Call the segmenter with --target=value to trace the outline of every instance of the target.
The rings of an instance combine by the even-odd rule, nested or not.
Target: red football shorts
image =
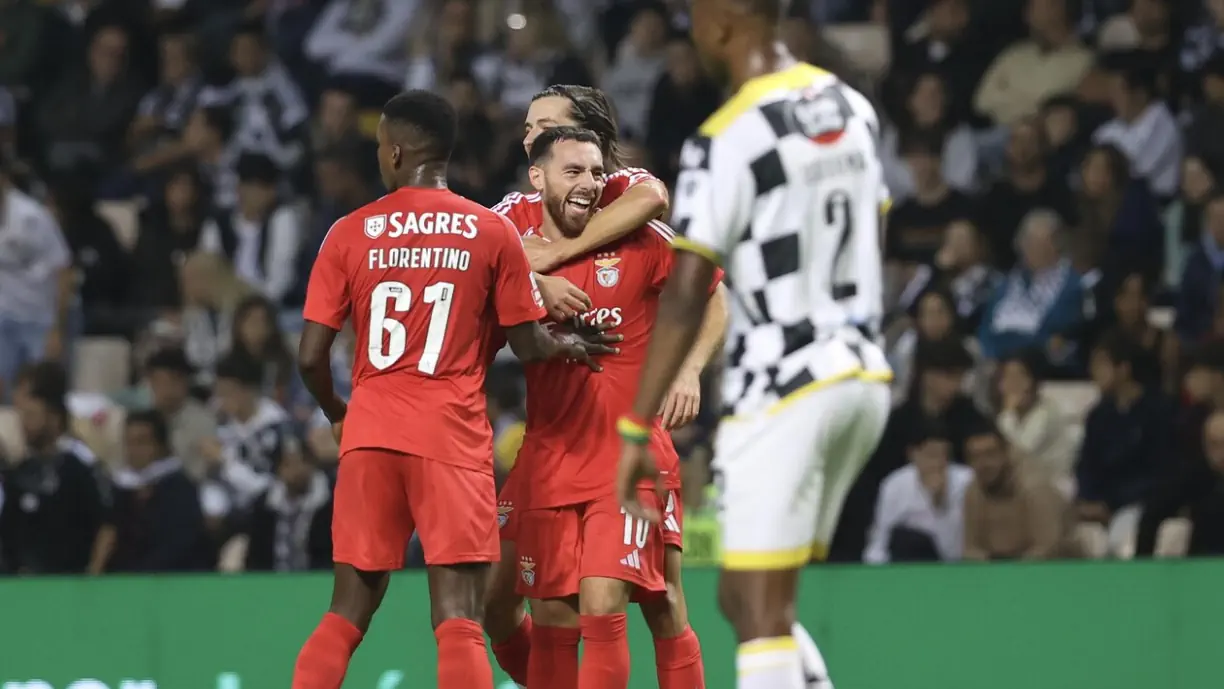
[[[663,527],[624,514],[616,497],[609,496],[586,503],[556,508],[533,509],[520,513],[517,546],[520,574],[516,589],[519,594],[534,599],[561,598],[578,594],[580,580],[590,577],[602,577],[625,581],[636,587],[635,595],[665,592]],[[663,507],[654,491],[641,491],[641,499],[659,508]]]
[[[512,542],[516,541],[519,527],[520,515],[516,510],[519,500],[520,483],[524,474],[513,466],[509,472],[498,496],[497,507],[497,512],[500,540]]]
[[[388,571],[403,568],[408,543],[414,530],[418,531],[427,565],[440,565],[498,561],[500,554],[497,524],[495,481],[493,475],[416,456],[383,449],[354,449],[340,459],[335,491],[332,529],[334,560],[367,571]]]
[[[663,538],[665,545],[673,547],[679,550],[683,550],[683,504],[678,490],[669,490],[667,495],[665,508],[663,512]]]

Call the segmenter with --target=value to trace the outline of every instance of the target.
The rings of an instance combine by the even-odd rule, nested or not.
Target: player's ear
[[[401,166],[403,159],[403,149],[399,144],[395,144],[391,147],[390,158],[393,168],[397,169]]]
[[[535,190],[542,192],[544,188],[544,172],[542,168],[535,165],[529,167],[528,173],[530,182]]]

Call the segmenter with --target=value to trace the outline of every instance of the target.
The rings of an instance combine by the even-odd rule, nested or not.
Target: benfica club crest
[[[620,258],[607,257],[605,258],[595,258],[595,264],[597,267],[596,274],[596,278],[599,285],[605,288],[611,288],[618,284],[620,276],[620,272],[617,266],[621,260]]]
[[[507,501],[501,501],[498,505],[498,520],[499,528],[504,528],[508,522],[510,514],[513,510],[513,504]]]
[[[531,558],[527,557],[522,557],[520,561],[521,577],[525,584],[529,586],[533,586],[535,581],[535,574],[534,570],[535,564]]]

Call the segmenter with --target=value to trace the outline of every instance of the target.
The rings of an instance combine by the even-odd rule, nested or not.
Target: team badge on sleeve
[[[500,501],[498,504],[498,521],[499,529],[505,527],[509,520],[510,515],[514,508],[513,503],[506,501]]]
[[[378,215],[365,218],[364,231],[365,235],[371,239],[375,239],[382,235],[386,229],[387,215]]]
[[[620,276],[620,272],[617,266],[621,260],[620,258],[597,258],[594,263],[597,267],[596,276],[598,284],[605,288],[611,288],[618,284]]]
[[[535,571],[534,573],[535,563],[531,558],[525,556],[520,558],[521,577],[525,584],[529,586],[533,586],[535,581]]]

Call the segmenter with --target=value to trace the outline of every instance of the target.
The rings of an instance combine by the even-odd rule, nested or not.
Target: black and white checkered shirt
[[[803,389],[853,376],[885,380],[891,376],[883,353],[873,342],[882,318],[882,272],[880,249],[880,204],[888,200],[876,144],[879,129],[877,115],[867,99],[827,72],[803,63],[748,82],[687,141],[682,152],[673,219],[679,249],[691,250],[724,265],[732,298],[727,370],[722,388],[726,415],[742,415],[763,411]]]

